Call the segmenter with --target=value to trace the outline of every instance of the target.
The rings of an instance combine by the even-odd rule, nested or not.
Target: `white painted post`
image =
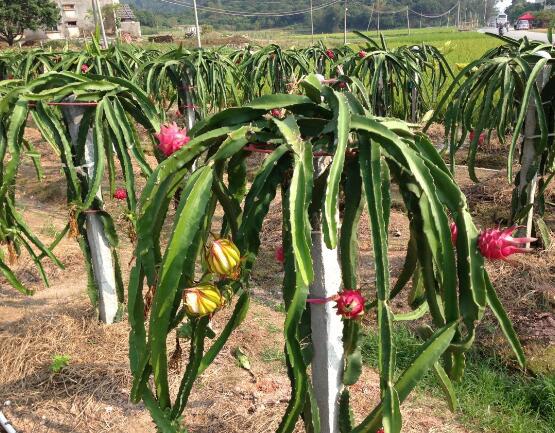
[[[418,87],[419,79],[418,75],[415,74],[414,79],[414,84],[411,90],[411,120],[414,124],[415,123],[417,122],[418,100]]]
[[[98,0],[93,0],[93,7],[96,11],[95,16],[95,20],[97,21],[97,25],[101,25],[100,26],[102,37],[102,42],[103,48],[108,48],[108,43],[104,25],[102,13]]]
[[[519,198],[525,192],[527,196],[527,205],[532,205],[527,215],[525,224],[526,228],[521,231],[527,237],[531,237],[533,226],[534,204],[538,180],[538,176],[537,172],[528,183],[527,176],[530,169],[537,157],[536,152],[535,143],[538,139],[536,136],[537,123],[536,118],[536,106],[533,97],[530,97],[524,128],[524,139],[521,158],[521,170],[519,174]],[[547,81],[548,80],[551,66],[546,65],[543,70],[537,77],[536,82],[541,92]],[[544,51],[540,51],[536,54],[551,60],[550,54]],[[530,242],[526,246],[530,248]]]
[[[337,315],[332,303],[328,302],[323,304],[311,304],[311,321],[312,337],[314,345],[314,355],[312,363],[312,376],[315,395],[319,410],[322,433],[339,433],[339,400],[342,387],[343,361],[343,345],[342,341],[343,325],[341,318]],[[310,298],[328,298],[337,294],[341,287],[341,272],[337,249],[329,250],[325,244],[321,230],[320,214],[312,219],[312,257],[314,269],[314,281],[310,288]],[[315,158],[315,174],[319,175],[325,168],[324,162],[325,158]]]
[[[196,30],[197,42],[197,47],[200,48],[201,48],[201,39],[199,22],[198,17],[197,5],[196,0],[193,0],[194,11],[195,21]]]
[[[115,320],[118,309],[118,300],[116,290],[115,274],[113,265],[111,248],[104,232],[104,228],[99,216],[94,213],[87,213],[86,218],[86,230],[92,258],[92,264],[95,281],[99,291],[99,312],[100,320],[107,324],[112,324]],[[69,131],[74,147],[78,141],[79,129],[85,110],[82,106],[68,106],[63,108],[64,116],[68,124]],[[88,130],[85,146],[85,165],[84,169],[89,177],[94,171],[94,147],[92,129]],[[101,188],[98,189],[97,196],[102,201]],[[75,98],[68,98],[68,102],[73,102]]]
[[[193,95],[191,91],[192,87],[192,84],[189,79],[185,79],[187,80],[183,80],[184,86],[184,91],[186,107],[186,111],[185,113],[187,129],[189,132],[195,124],[196,119],[195,112],[195,107]]]
[[[312,43],[314,46],[314,29],[313,10],[313,0],[310,0],[310,11],[311,29],[311,35]]]
[[[344,5],[344,45],[347,45],[347,15],[348,9],[347,4],[347,0],[345,0]]]

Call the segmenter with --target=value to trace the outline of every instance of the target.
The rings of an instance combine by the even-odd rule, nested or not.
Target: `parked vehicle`
[[[515,26],[515,30],[530,30],[531,27],[529,21],[525,20],[521,20],[517,22]]]
[[[496,23],[497,27],[505,27],[508,31],[509,21],[508,23],[508,18],[506,14],[500,14],[497,16]]]

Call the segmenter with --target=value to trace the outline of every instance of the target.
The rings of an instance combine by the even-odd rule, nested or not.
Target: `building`
[[[56,29],[47,29],[35,31],[25,31],[24,36],[26,40],[65,39],[69,39],[83,37],[90,35],[95,29],[93,9],[93,0],[55,0],[59,5],[61,13],[60,22]],[[108,6],[113,6],[110,12],[103,17],[107,34],[115,34],[116,30],[116,22],[121,32],[130,34],[133,37],[140,37],[141,33],[140,24],[128,4],[120,4],[120,0],[98,0],[98,4],[105,13]]]
[[[128,34],[133,37],[141,37],[141,28],[140,23],[137,19],[131,7],[127,4],[120,4],[116,11],[119,24],[118,23],[119,31],[123,34]]]

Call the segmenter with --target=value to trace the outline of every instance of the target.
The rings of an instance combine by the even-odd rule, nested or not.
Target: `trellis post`
[[[311,30],[311,36],[312,44],[314,44],[314,29],[313,10],[313,0],[310,0],[310,12]]]
[[[116,281],[111,248],[105,233],[103,224],[99,216],[93,212],[88,212],[86,216],[86,234],[91,254],[94,279],[99,292],[98,307],[100,320],[107,324],[112,324],[116,319],[119,306],[116,288]],[[64,106],[63,113],[67,123],[73,146],[76,147],[79,140],[79,130],[86,108],[79,106]],[[83,170],[89,179],[96,168],[94,164],[95,154],[92,129],[89,128],[86,139],[84,156],[85,162]],[[97,192],[97,199],[102,200],[101,187]],[[74,102],[74,98],[68,98],[68,102]]]
[[[537,132],[537,122],[536,105],[532,95],[529,101],[524,127],[524,139],[522,147],[521,161],[521,169],[518,175],[518,193],[519,203],[524,206],[530,206],[525,219],[525,237],[531,237],[533,227],[534,205],[538,179],[538,171],[539,169],[537,161],[538,157],[536,150],[536,143],[538,139]],[[551,66],[546,65],[537,77],[536,81],[540,94],[548,79]],[[551,56],[546,51],[540,51],[536,54],[550,60]],[[523,194],[527,202],[522,203]],[[526,245],[530,248],[530,242]]]
[[[342,341],[343,327],[341,317],[337,315],[332,303],[327,302],[323,304],[311,304],[311,326],[314,349],[314,355],[312,363],[312,375],[315,397],[318,405],[321,425],[321,433],[339,433],[339,400],[342,387],[343,363],[343,345]],[[321,229],[321,212],[311,216],[312,231],[311,235],[312,243],[312,257],[314,269],[314,281],[310,287],[310,297],[324,299],[336,295],[340,290],[342,284],[338,253],[337,249],[330,250],[326,247]],[[331,158],[327,157],[315,158],[315,176],[320,175]]]
[[[108,43],[105,28],[101,9],[98,0],[93,0],[93,12],[98,26],[99,24],[102,36],[102,43],[104,49],[108,48]]]
[[[348,9],[347,4],[347,0],[345,0],[344,3],[344,45],[347,45],[347,15]]]
[[[417,117],[418,111],[418,90],[419,78],[417,74],[415,74],[414,77],[414,82],[411,89],[411,121],[414,123],[418,122],[417,121],[418,115]]]
[[[193,87],[194,87],[188,71],[187,72],[187,77],[183,80],[186,109],[185,114],[185,119],[188,132],[192,129],[195,124],[196,119],[194,99],[192,91]]]

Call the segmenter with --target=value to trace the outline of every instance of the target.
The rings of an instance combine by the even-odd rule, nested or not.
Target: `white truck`
[[[509,26],[508,18],[506,14],[499,14],[496,19],[496,24],[497,28],[504,27],[508,30]]]

